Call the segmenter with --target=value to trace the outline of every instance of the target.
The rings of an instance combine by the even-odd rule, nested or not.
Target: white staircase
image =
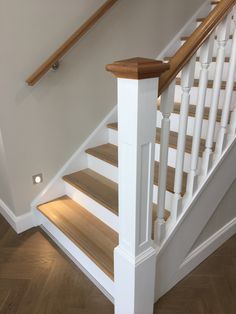
[[[108,70],[118,77],[118,117],[115,110],[101,125],[84,146],[66,165],[51,184],[33,204],[38,224],[44,228],[71,258],[75,261],[115,304],[116,314],[151,314],[153,303],[179,280],[178,271],[192,245],[214,211],[214,206],[209,210],[198,209],[199,204],[204,207],[209,205],[207,199],[214,195],[211,189],[214,185],[214,179],[223,168],[226,157],[234,147],[236,124],[236,86],[235,80],[236,60],[236,15],[234,10],[229,11],[213,33],[204,42],[201,47],[187,62],[157,100],[157,86],[160,76],[168,70],[172,57],[167,55],[164,63],[146,59],[136,59],[128,60],[108,66]],[[216,189],[219,196],[225,191],[219,185]],[[197,19],[196,27],[204,23],[205,19]],[[230,179],[225,184],[225,190],[230,184]],[[155,68],[153,72],[148,72],[149,67]],[[212,9],[216,6],[216,2],[212,1]],[[187,38],[182,38],[183,45]]]

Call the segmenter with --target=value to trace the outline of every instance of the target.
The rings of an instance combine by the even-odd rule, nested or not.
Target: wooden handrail
[[[65,43],[60,46],[38,69],[26,80],[26,83],[31,86],[35,85],[42,77],[45,74],[51,69],[53,65],[57,63],[78,41],[82,38],[84,34],[88,32],[97,21],[119,0],[107,0],[85,23],[67,39]]]
[[[169,64],[170,66],[169,70],[163,73],[160,78],[159,83],[159,96],[160,96],[183,68],[194,55],[215,29],[217,26],[223,19],[233,7],[236,3],[236,0],[221,0],[215,8],[211,12],[209,15],[200,25],[187,40],[184,45],[180,48],[170,60]]]

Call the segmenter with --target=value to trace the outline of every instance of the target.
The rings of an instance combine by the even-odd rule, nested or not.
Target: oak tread
[[[108,163],[114,165],[112,166],[118,167],[118,147],[109,143],[106,144],[88,149],[86,152],[91,155]],[[174,192],[174,187],[175,169],[169,166],[168,168],[167,183],[167,190],[172,193]],[[155,161],[154,176],[154,184],[158,186],[159,182],[158,181],[159,166],[159,162]],[[187,173],[183,172],[183,180],[182,193],[183,195],[186,191],[187,177]]]
[[[191,117],[195,117],[196,111],[196,105],[189,105],[189,116]],[[181,103],[175,103],[173,111],[173,113],[178,114],[180,114]],[[210,109],[209,107],[205,107],[204,110],[204,114],[203,118],[206,120],[210,119],[209,118]],[[216,121],[219,122],[221,121],[222,110],[218,108]]]
[[[170,131],[169,146],[170,148],[177,149],[178,133],[173,131]],[[193,137],[189,135],[186,135],[186,141],[185,152],[189,154],[191,154],[192,144]],[[204,151],[205,147],[205,139],[201,139],[200,143],[199,156],[201,157]],[[156,128],[156,143],[159,144],[160,144],[161,129],[160,128]],[[112,123],[107,125],[107,127],[114,130],[118,130],[118,126],[117,123]]]
[[[104,271],[112,280],[114,275],[113,264],[113,253],[114,249],[118,244],[118,234],[86,210],[67,196],[62,196],[62,197],[38,206],[38,210],[45,216],[55,225],[88,256],[94,261],[96,265]]]
[[[118,185],[112,181],[89,169],[85,169],[63,177],[65,181],[84,193],[103,206],[111,211],[118,216],[119,207],[118,206]],[[156,217],[157,209],[157,205],[153,204],[153,219],[157,218]],[[165,210],[165,219],[167,220],[170,215],[169,211]]]
[[[208,80],[208,84],[207,87],[209,88],[213,88],[214,81],[212,80]],[[193,87],[194,85],[194,87],[198,87],[199,85],[199,79],[194,79]],[[221,89],[224,90],[226,89],[226,81],[222,81],[221,85]],[[181,85],[181,78],[176,78],[176,85]],[[236,91],[236,81],[234,84],[233,90]]]
[[[88,168],[65,176],[62,179],[77,189],[81,191],[94,200],[118,216],[118,185],[114,182]]]

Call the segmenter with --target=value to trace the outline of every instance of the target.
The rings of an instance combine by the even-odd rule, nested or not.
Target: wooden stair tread
[[[214,81],[212,80],[208,80],[208,86],[206,87],[211,88],[213,88],[213,85]],[[194,85],[194,87],[198,87],[199,85],[199,79],[194,79],[193,87]],[[223,90],[226,89],[226,81],[222,81],[221,85],[221,89]],[[181,78],[176,78],[176,85],[181,85]],[[233,90],[236,91],[236,83],[235,81]]]
[[[55,225],[77,246],[100,268],[111,278],[113,279],[114,276],[113,255],[114,248],[118,245],[118,234],[82,207],[67,196],[64,196],[44,204],[37,206],[38,210],[50,220]]]
[[[118,215],[118,184],[112,181],[89,169],[85,169],[63,177],[65,181],[84,193],[105,207],[110,210],[115,214]],[[153,204],[153,219],[157,218],[156,217],[157,209],[157,205]],[[165,219],[167,220],[170,215],[169,211],[165,210]]]
[[[194,105],[189,105],[189,116],[194,117],[195,117],[196,110],[196,106]],[[181,103],[175,103],[173,113],[180,114]],[[209,119],[210,108],[209,107],[205,107],[204,110],[204,119],[207,120]],[[218,109],[217,113],[217,117],[216,121],[219,122],[221,121],[222,110],[220,109]]]
[[[169,146],[170,148],[177,149],[178,133],[173,131],[170,131]],[[188,135],[186,135],[186,141],[185,152],[191,154],[192,144],[192,136]],[[199,156],[201,157],[205,148],[205,139],[201,139],[200,143]],[[156,143],[160,144],[161,129],[160,128],[156,128]],[[118,123],[110,123],[112,124],[108,124],[108,128],[110,128],[116,130],[118,129],[117,124]]]
[[[114,166],[118,167],[118,147],[114,145],[108,143],[103,145],[88,149],[86,152],[91,155],[95,157],[113,165]],[[175,169],[169,166],[168,168],[167,183],[167,191],[171,192],[172,194],[174,191],[174,187]],[[156,160],[155,164],[154,173],[154,184],[158,186],[159,161],[158,163]],[[183,176],[182,195],[186,192],[187,177],[187,173],[184,173]]]
[[[118,185],[114,182],[99,174],[89,169],[85,169],[65,176],[62,179],[84,193],[97,202],[111,211],[118,216]]]

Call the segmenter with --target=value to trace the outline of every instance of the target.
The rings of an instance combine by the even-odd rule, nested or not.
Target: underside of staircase
[[[47,222],[54,227],[52,232],[48,230],[55,238],[58,230],[58,242],[63,233],[64,244],[78,249],[79,254],[85,255],[86,261],[90,261],[92,271],[88,270],[89,274],[114,298],[114,251],[119,243],[119,178],[118,169],[119,165],[118,158],[118,134],[119,126],[115,115],[108,121],[104,130],[106,141],[87,147],[83,151],[86,160],[84,167],[79,166],[75,171],[64,173],[59,180],[65,192],[54,199],[38,204],[35,209],[40,218],[39,223],[47,229],[43,222]],[[168,224],[172,217],[172,199],[175,192],[175,184],[176,160],[178,145],[179,125],[181,110],[182,93],[181,84],[181,71],[175,80],[175,90],[174,105],[170,120],[170,130],[168,144],[169,149],[167,175],[165,199],[165,210],[164,221]],[[197,107],[197,95],[199,86],[200,66],[200,56],[197,52],[195,72],[188,113],[188,126],[186,132],[181,196],[184,202],[188,195],[188,175],[190,171],[195,118]],[[158,199],[160,166],[161,124],[160,97],[156,101],[156,116],[155,158],[153,184],[152,229],[152,239],[154,239],[155,222],[158,215]],[[207,87],[206,103],[203,114],[203,120],[198,158],[200,170],[203,156],[205,150],[211,103],[211,96],[214,84],[214,70],[217,61],[216,56],[218,52],[214,49]],[[213,152],[215,151],[217,135],[221,123],[223,102],[221,97],[216,116],[213,146]],[[232,29],[228,48],[226,48],[225,67],[229,67],[232,38]],[[227,84],[227,77],[223,74],[220,93],[224,94]],[[196,22],[196,26],[200,25],[205,19],[200,16]],[[183,36],[180,39],[182,46],[189,36]],[[233,97],[235,97],[236,87],[236,81],[233,87]],[[167,55],[164,62],[169,62],[172,58]],[[86,268],[86,263],[81,262],[83,268]],[[219,1],[211,1],[213,6]],[[74,250],[69,249],[71,256]],[[216,47],[217,36],[214,40]],[[131,191],[126,190],[127,194]]]

